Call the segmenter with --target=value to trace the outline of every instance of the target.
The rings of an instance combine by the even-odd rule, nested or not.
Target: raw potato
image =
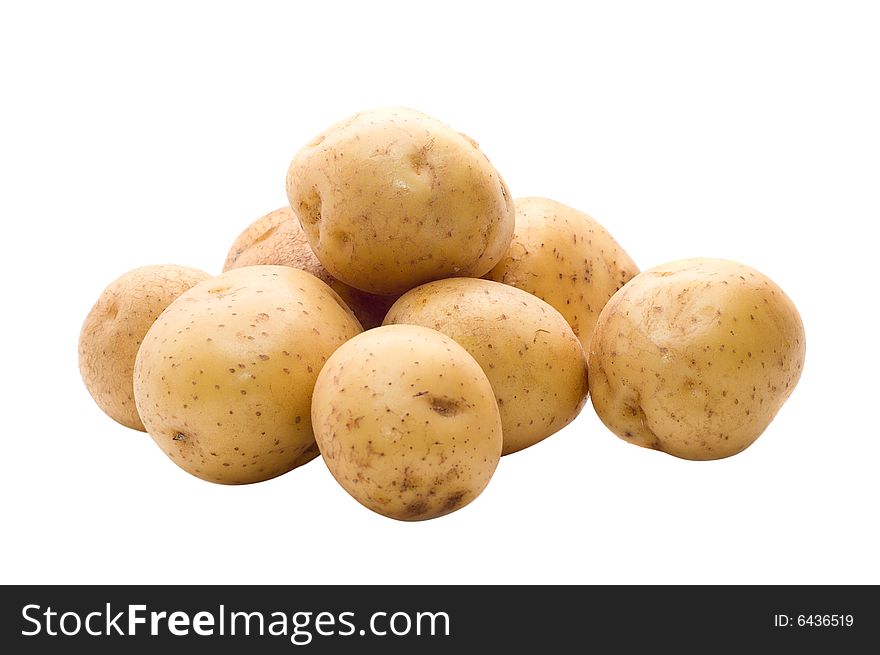
[[[682,458],[699,460],[716,459],[734,455],[752,444],[765,429],[796,386],[804,363],[805,341],[803,325],[794,304],[775,283],[757,271],[739,263],[708,258],[676,261],[644,272],[627,284],[605,307],[596,326],[590,350],[591,397],[595,408],[602,421],[621,438],[637,445],[657,449]]]
[[[566,319],[580,340],[584,350],[588,350],[594,325],[603,307],[616,291],[639,272],[638,267],[604,227],[587,214],[549,199],[533,197],[516,199],[516,230],[507,254],[485,277],[532,293],[556,308]]]
[[[449,336],[466,349],[482,367],[491,384],[498,403],[503,429],[503,455],[524,449],[555,433],[575,418],[585,403],[587,392],[587,363],[583,348],[564,318],[553,307],[528,293],[507,285],[480,279],[454,278],[425,284],[403,295],[386,315],[385,324],[415,324],[435,329]]]
[[[315,256],[292,209],[288,206],[270,213],[258,219],[242,232],[231,247],[224,266],[224,271],[247,266],[262,265],[284,265],[304,270],[316,276],[336,291],[354,313],[366,330],[380,325],[387,311],[395,300],[397,296],[383,296],[366,293],[343,283],[331,276]]]
[[[285,266],[256,266],[232,270],[194,287],[173,302],[147,333],[136,359],[134,392],[138,410],[149,433],[166,454],[183,469],[202,479],[227,484],[241,484],[270,479],[306,462],[317,455],[310,419],[311,396],[319,370],[338,346],[362,331],[355,317],[330,288],[309,273]]]
[[[458,344],[436,331],[417,326],[397,325],[370,330],[346,343],[332,355],[317,379],[312,407],[312,419],[318,444],[330,471],[347,492],[366,507],[393,519],[418,520],[438,517],[458,509],[471,502],[485,488],[499,461],[502,444],[501,422],[491,386],[477,362]]]
[[[319,260],[333,276],[354,287],[376,294],[397,295],[425,282],[455,276],[483,276],[502,258],[510,243],[514,225],[514,207],[505,183],[475,142],[430,116],[403,107],[359,113],[329,128],[301,150],[292,161],[287,178],[287,195]]]
[[[80,372],[88,390],[102,411],[122,425],[144,432],[144,426],[136,410],[133,394],[133,368],[138,349],[149,328],[166,307],[181,294],[196,284],[211,277],[208,273],[192,268],[173,265],[155,265],[134,269],[112,282],[102,293],[87,316],[81,330],[78,347]]]

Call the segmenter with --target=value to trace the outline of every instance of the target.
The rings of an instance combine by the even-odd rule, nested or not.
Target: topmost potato
[[[302,149],[293,159],[287,175],[287,196],[319,260],[333,276],[353,287],[377,294],[399,294],[428,281],[457,276],[480,277],[489,271],[504,255],[511,242],[514,225],[514,206],[504,181],[474,141],[428,115],[406,108],[391,108],[359,113],[329,128]]]

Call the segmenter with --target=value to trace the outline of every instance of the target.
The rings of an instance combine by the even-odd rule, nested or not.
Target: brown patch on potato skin
[[[462,401],[444,396],[434,396],[430,398],[430,407],[433,412],[445,417],[452,417],[458,414],[461,410]]]
[[[455,510],[462,503],[469,493],[467,490],[460,490],[448,495],[443,506],[443,510],[450,512]]]
[[[396,296],[384,296],[367,293],[347,285],[330,275],[315,255],[292,208],[288,206],[269,213],[255,221],[238,236],[230,249],[224,264],[223,272],[247,266],[264,265],[282,265],[306,271],[317,277],[330,286],[342,299],[355,315],[366,330],[380,325],[387,311],[396,299]]]
[[[407,505],[404,509],[403,514],[405,518],[412,519],[418,519],[428,512],[428,504],[424,501],[416,501]]]
[[[591,397],[599,417],[614,432],[630,443],[662,451],[686,459],[704,460],[728,457],[744,450],[763,433],[799,381],[805,357],[804,325],[793,303],[773,281],[750,267],[725,260],[693,259],[671,262],[638,275],[611,299],[599,317],[590,347]]]
[[[211,277],[208,273],[190,267],[171,265],[156,265],[137,268],[122,275],[105,288],[85,319],[81,329],[78,346],[80,374],[89,392],[102,411],[124,426],[141,431],[146,430],[136,410],[133,393],[133,370],[137,351],[149,328],[170,303],[194,285]]]

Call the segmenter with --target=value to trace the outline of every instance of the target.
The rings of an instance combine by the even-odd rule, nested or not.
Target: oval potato
[[[138,411],[150,435],[169,458],[186,471],[205,480],[227,484],[243,484],[269,479],[301,465],[317,455],[310,418],[311,395],[320,368],[339,345],[362,331],[354,315],[328,286],[307,272],[284,266],[255,266],[232,270],[193,287],[171,304],[149,330],[138,353],[135,368],[134,390]]]
[[[329,128],[301,150],[292,161],[287,178],[287,195],[319,260],[334,277],[362,291],[388,295],[400,294],[424,282],[454,276],[483,276],[502,258],[510,243],[514,225],[513,204],[505,183],[475,142],[428,115],[403,107],[362,112]]]
[[[704,460],[727,457],[746,449],[766,428],[798,383],[804,362],[805,338],[802,321],[793,303],[775,283],[756,270],[735,262],[711,259],[694,259],[671,262],[640,274],[620,290],[605,307],[596,326],[589,354],[592,402],[600,418],[616,434],[628,442],[688,459]]]

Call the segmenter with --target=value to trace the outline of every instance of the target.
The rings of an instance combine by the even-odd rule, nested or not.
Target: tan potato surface
[[[174,462],[193,475],[214,482],[232,484],[258,482],[284,473],[317,456],[310,417],[311,396],[319,370],[338,346],[362,331],[355,317],[330,288],[309,273],[285,266],[258,266],[235,269],[195,286],[172,303],[147,333],[136,359],[134,392],[138,410],[151,437]]]
[[[109,285],[102,293],[88,314],[81,329],[78,346],[80,371],[86,387],[102,411],[122,425],[141,431],[146,430],[136,410],[133,394],[133,368],[138,349],[149,328],[166,307],[181,294],[196,284],[211,277],[208,273],[193,268],[173,265],[155,265],[135,269],[124,274]]]
[[[701,460],[729,457],[745,449],[760,436],[792,392],[801,375],[805,352],[804,328],[795,305],[775,283],[760,272],[736,262],[711,259],[692,259],[672,262],[641,273],[617,293],[605,307],[596,326],[589,354],[591,398],[599,417],[616,434],[630,443],[659,450],[682,458]]]
[[[482,367],[493,388],[501,415],[504,438],[503,454],[509,454],[531,446],[558,431],[574,419],[584,404],[588,390],[586,357],[579,341],[561,314],[548,304],[529,293],[510,286],[486,280],[470,278],[452,278],[422,285],[403,295],[392,307],[385,319],[385,324],[415,324],[435,329],[449,336],[466,349]]]
[[[516,228],[512,243],[504,257],[485,277],[532,293],[556,308],[568,321],[586,351],[589,345],[594,325],[604,305],[619,288],[639,272],[638,267],[606,229],[594,219],[585,213],[549,199],[533,197],[516,199]]]
[[[238,236],[228,254],[223,270],[258,265],[284,265],[304,270],[316,276],[336,291],[358,318],[365,330],[380,325],[387,311],[397,296],[382,296],[364,292],[343,283],[330,275],[314,254],[293,210],[289,206],[269,213],[253,222]]]
[[[418,326],[398,325],[376,328],[349,341],[330,357],[315,386],[312,417],[316,438],[326,464],[337,481],[359,502],[376,512],[399,520],[422,520],[445,515],[468,504],[482,492],[498,464],[502,446],[501,420],[491,386],[477,362],[458,344],[438,332]]]
[[[427,281],[455,276],[483,276],[500,260],[509,246],[514,224],[513,202],[503,180],[475,142],[428,115],[403,107],[362,112],[330,127],[297,153],[287,173],[287,195],[319,260],[333,276],[351,286],[374,294],[397,295]]]

